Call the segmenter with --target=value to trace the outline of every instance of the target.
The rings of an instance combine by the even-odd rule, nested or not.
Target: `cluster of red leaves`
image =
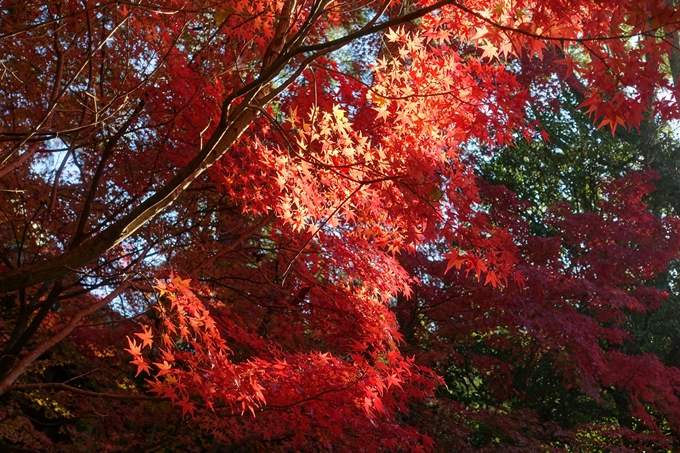
[[[402,356],[393,340],[382,342],[374,338],[361,342],[354,336],[347,337],[341,352],[334,354],[315,351],[293,353],[270,339],[253,332],[250,325],[226,307],[212,302],[209,309],[188,285],[190,281],[172,277],[169,282],[157,285],[162,302],[157,307],[161,321],[156,330],[146,327],[133,338],[127,338],[137,372],[151,377],[148,382],[152,391],[170,400],[182,409],[182,414],[194,415],[199,408],[202,422],[227,444],[242,442],[249,438],[265,442],[293,436],[285,445],[289,448],[309,448],[313,445],[370,450],[381,446],[428,445],[429,438],[398,422],[406,412],[409,400],[431,392],[433,379],[428,371],[415,365],[412,359]],[[374,329],[381,323],[390,322],[391,317],[384,313],[381,321],[373,319],[365,328]],[[382,326],[386,336],[393,332],[394,324]],[[232,349],[249,348],[247,359],[244,352],[235,353]],[[381,433],[380,439],[365,434],[370,432]],[[241,418],[247,411],[253,419]]]

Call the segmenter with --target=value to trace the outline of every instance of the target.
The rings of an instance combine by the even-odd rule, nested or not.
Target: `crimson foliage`
[[[554,207],[545,221],[550,236],[530,236],[511,195],[488,187],[475,175],[473,154],[480,149],[551,139],[530,109],[550,111],[516,71],[518,62],[559,55],[563,79],[581,84],[581,105],[599,125],[613,131],[638,127],[645,120],[679,119],[675,86],[680,10],[665,0],[416,1],[330,0],[117,2],[90,0],[27,2],[5,0],[0,25],[0,270],[1,318],[0,331],[0,445],[7,448],[60,451],[195,450],[361,451],[491,447],[503,443],[518,448],[578,448],[590,441],[607,445],[674,445],[676,373],[652,355],[630,353],[627,320],[660,304],[664,295],[647,284],[677,254],[676,219],[649,215],[641,200],[650,187],[647,173],[610,183],[595,212],[572,214],[566,205]],[[567,396],[602,412],[583,420],[546,414],[547,401],[566,401]]]

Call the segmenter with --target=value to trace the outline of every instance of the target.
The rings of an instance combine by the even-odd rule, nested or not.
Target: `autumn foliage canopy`
[[[667,0],[554,0],[378,1],[294,0],[125,2],[78,0],[41,2],[1,0],[0,35],[0,445],[14,451],[643,451],[677,451],[680,446],[680,335],[650,331],[650,321],[673,312],[675,265],[680,245],[680,222],[672,208],[649,207],[656,181],[669,181],[649,158],[595,176],[586,209],[559,189],[562,200],[524,199],[488,178],[481,169],[499,153],[570,141],[548,127],[568,106],[562,91],[571,93],[601,147],[679,119],[678,92],[680,8]]]

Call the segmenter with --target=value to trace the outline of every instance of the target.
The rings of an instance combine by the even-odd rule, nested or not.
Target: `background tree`
[[[448,386],[429,407],[419,407],[414,421],[430,431],[440,447],[468,451],[544,451],[568,448],[578,451],[675,451],[678,442],[674,416],[655,404],[676,399],[677,364],[676,359],[678,304],[674,241],[666,232],[677,232],[675,225],[657,230],[658,239],[639,236],[657,221],[640,201],[644,198],[662,219],[674,212],[675,196],[668,189],[676,184],[676,143],[669,125],[649,122],[640,126],[641,133],[598,131],[587,116],[576,109],[584,89],[578,80],[564,80],[562,67],[548,53],[543,60],[517,61],[518,77],[535,93],[532,104],[551,141],[517,142],[515,146],[483,151],[478,158],[479,173],[487,180],[512,188],[520,200],[499,187],[487,188],[489,209],[500,209],[498,222],[514,230],[522,245],[524,286],[499,290],[481,286],[462,271],[441,279],[444,262],[430,252],[406,263],[425,283],[411,298],[401,298],[396,313],[416,356],[444,376]],[[641,407],[660,418],[654,421],[640,411]],[[643,256],[658,264],[636,262]],[[613,375],[627,376],[613,385]],[[647,168],[646,176],[629,173]]]

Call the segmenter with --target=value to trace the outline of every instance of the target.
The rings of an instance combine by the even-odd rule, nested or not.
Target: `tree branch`
[[[125,400],[151,401],[156,402],[164,401],[164,398],[144,395],[105,393],[86,390],[71,386],[64,383],[40,383],[36,384],[18,384],[9,386],[6,390],[6,392],[18,391],[24,391],[46,389],[65,391],[76,394],[81,395],[104,399]]]
[[[26,356],[21,359],[0,383],[0,395],[6,392],[13,383],[27,367],[31,365],[34,361],[48,350],[66,338],[78,325],[82,319],[91,314],[104,307],[130,287],[130,283],[126,281],[119,285],[117,289],[112,292],[106,297],[74,315],[68,323],[58,333],[48,340],[38,346]]]

